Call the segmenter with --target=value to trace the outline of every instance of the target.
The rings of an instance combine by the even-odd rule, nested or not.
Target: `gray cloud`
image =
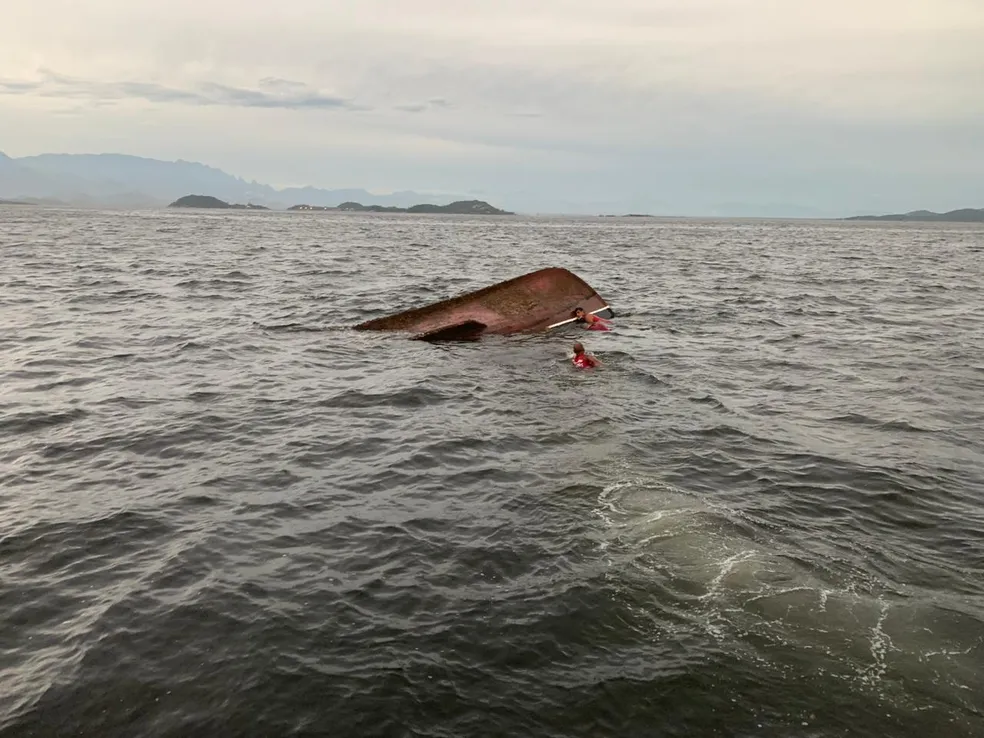
[[[38,82],[31,82],[7,80],[0,79],[0,94],[25,94],[35,92],[41,88],[42,83]]]
[[[441,109],[450,109],[452,106],[445,98],[432,98],[422,102],[402,104],[394,106],[394,109],[405,112],[416,113],[424,112],[428,110]]]
[[[89,83],[80,81],[70,85],[61,84],[59,89],[45,92],[50,96],[58,97],[66,87],[71,95],[113,100],[131,98],[139,98],[154,102],[173,102],[204,105],[213,102],[206,97],[190,91],[171,88],[152,83],[131,82],[109,83]]]
[[[140,99],[155,103],[177,103],[190,105],[299,110],[368,110],[347,98],[324,94],[302,83],[268,77],[260,81],[259,89],[236,87],[213,82],[204,82],[188,88],[171,87],[157,83],[129,81],[103,82],[71,77],[49,70],[41,70],[42,81],[0,80],[0,95],[39,95],[43,97],[102,102]]]
[[[322,93],[301,82],[271,77],[260,79],[256,89],[232,86],[215,82],[201,82],[187,88],[172,87],[156,83],[132,81],[102,82],[69,76],[45,69],[41,71],[42,81],[0,79],[0,95],[35,95],[43,97],[90,101],[97,104],[107,104],[129,99],[140,99],[155,103],[174,103],[190,105],[293,110],[373,110],[372,106],[358,104],[349,98]],[[416,113],[453,107],[445,98],[435,97],[422,102],[397,105],[392,109],[404,112]]]
[[[304,90],[308,87],[304,83],[275,77],[267,77],[259,80],[259,87],[275,90],[290,91]]]
[[[297,83],[286,89],[281,85],[282,92],[273,93],[241,88],[211,82],[200,85],[203,95],[214,104],[238,107],[298,109],[365,109],[344,98],[320,93]]]

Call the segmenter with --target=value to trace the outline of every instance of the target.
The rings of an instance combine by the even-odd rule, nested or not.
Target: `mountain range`
[[[283,210],[300,205],[322,208],[334,208],[346,202],[356,202],[368,207],[409,208],[419,204],[448,205],[454,202],[473,201],[476,193],[437,193],[402,191],[389,194],[375,194],[363,189],[324,189],[310,186],[279,188],[234,176],[212,166],[183,160],[169,161],[123,154],[45,154],[15,158],[0,153],[0,199],[40,204],[120,208],[159,208],[187,195],[209,196],[223,201]],[[555,192],[534,190],[495,196],[497,203],[509,209],[530,213],[559,213],[591,215],[619,210],[685,216],[669,203],[660,204],[643,195],[624,203],[617,197],[605,201],[569,199]],[[704,209],[704,215],[718,216],[740,215],[745,216],[826,217],[839,215],[818,209],[785,204],[724,203],[718,207]]]
[[[283,209],[299,204],[330,207],[353,201],[372,206],[409,207],[424,202],[443,204],[472,198],[465,195],[449,195],[404,191],[381,195],[358,189],[329,190],[312,187],[277,188],[231,175],[219,169],[195,162],[160,160],[120,154],[50,154],[13,158],[0,152],[0,199],[81,206],[138,207],[164,207],[176,199],[191,193],[198,193],[230,201]]]
[[[15,158],[0,153],[0,203],[12,201],[80,207],[138,208],[162,208],[187,195],[209,196],[227,202],[283,210],[302,205],[312,208],[335,208],[345,203],[358,203],[365,208],[409,208],[423,204],[443,206],[458,202],[474,202],[476,193],[434,193],[410,191],[376,194],[363,189],[324,189],[310,186],[279,188],[234,176],[214,167],[184,160],[168,161],[123,154],[44,154]],[[627,212],[680,217],[843,218],[845,214],[825,207],[784,202],[707,202],[701,207],[682,207],[683,202],[662,202],[655,192],[625,198],[573,200],[548,188],[495,194],[496,203],[509,210],[527,213],[595,215],[616,212]],[[881,216],[859,215],[856,219],[948,221],[981,221],[981,211],[967,209],[942,213],[921,211]]]

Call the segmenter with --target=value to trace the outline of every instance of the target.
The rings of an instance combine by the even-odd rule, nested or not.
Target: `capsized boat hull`
[[[602,317],[610,318],[615,316],[608,304],[590,285],[567,269],[553,267],[539,270],[452,298],[421,307],[365,322],[354,327],[357,331],[402,331],[415,334],[415,338],[426,340],[473,340],[484,334],[509,334],[544,331],[574,322],[573,311],[578,307]]]

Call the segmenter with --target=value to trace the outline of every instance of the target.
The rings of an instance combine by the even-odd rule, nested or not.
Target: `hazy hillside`
[[[852,216],[844,220],[875,221],[904,221],[927,222],[968,222],[975,223],[984,222],[984,209],[964,208],[956,210],[940,213],[924,210],[920,210],[904,213],[881,215],[872,215]]]
[[[67,194],[74,189],[78,183],[71,181],[61,181],[57,178],[50,177],[23,165],[17,160],[11,158],[0,152],[0,198],[11,199],[20,199],[24,197],[54,198]]]
[[[285,208],[300,203],[333,207],[353,199],[371,205],[408,207],[424,202],[449,203],[463,197],[438,195],[408,191],[379,196],[362,189],[327,190],[311,187],[278,189],[262,183],[252,182],[200,163],[183,161],[166,161],[120,154],[45,154],[15,159],[0,154],[0,198],[54,200],[81,205],[140,206],[164,206],[189,193],[201,193],[230,202],[250,203],[275,208]]]
[[[202,164],[181,161],[168,162],[138,157],[112,154],[78,155],[45,154],[38,156],[21,158],[16,161],[24,166],[53,178],[72,178],[86,181],[84,194],[90,197],[110,197],[125,192],[139,192],[151,199],[169,202],[190,191],[202,191],[213,193],[218,197],[238,197],[254,188],[258,195],[273,195],[272,188],[256,187],[243,180]]]

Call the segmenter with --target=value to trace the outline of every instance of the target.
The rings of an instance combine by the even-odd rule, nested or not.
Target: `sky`
[[[201,162],[265,184],[461,193],[513,208],[595,212],[640,211],[671,214],[839,214],[984,206],[984,0],[325,0],[293,0],[281,3],[173,0],[163,4],[115,0],[50,0],[8,4],[0,30],[0,150],[13,157],[42,153],[121,153]]]

